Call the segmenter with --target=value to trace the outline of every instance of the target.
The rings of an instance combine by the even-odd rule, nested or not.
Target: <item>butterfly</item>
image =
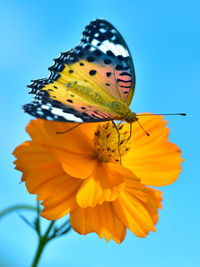
[[[128,47],[123,38],[116,28],[108,22],[101,19],[96,19],[86,26],[83,32],[81,41],[75,48],[62,53],[58,58],[54,60],[54,65],[49,68],[50,72],[49,77],[32,81],[29,86],[31,94],[35,94],[32,102],[23,106],[24,111],[36,117],[48,120],[68,122],[97,122],[119,120],[131,123],[137,120],[136,114],[131,111],[129,107],[132,100],[135,88],[135,73],[132,58]]]

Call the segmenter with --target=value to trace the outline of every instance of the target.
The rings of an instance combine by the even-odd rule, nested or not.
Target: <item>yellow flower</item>
[[[120,135],[120,145],[118,141],[118,134],[111,122],[98,124],[94,123],[85,123],[75,129],[64,134],[57,134],[70,128],[75,125],[71,123],[52,122],[40,119],[33,120],[27,125],[27,130],[32,140],[23,143],[15,149],[13,153],[17,159],[15,163],[17,169],[23,173],[22,179],[26,184],[29,193],[38,195],[37,199],[44,207],[41,216],[49,220],[56,220],[70,213],[70,220],[72,228],[77,232],[84,235],[95,231],[100,238],[104,237],[108,242],[111,238],[118,243],[122,242],[126,234],[126,228],[130,229],[137,237],[144,237],[151,231],[155,231],[155,225],[158,220],[158,208],[161,208],[161,192],[147,186],[164,186],[172,183],[177,179],[181,169],[180,163],[182,162],[181,151],[176,145],[169,142],[168,137],[169,129],[165,127],[166,123],[161,116],[140,117],[140,122],[150,135],[146,136],[137,122],[133,124],[132,138],[128,139],[130,130],[129,124],[118,124]],[[122,164],[120,164],[118,144],[120,148]]]

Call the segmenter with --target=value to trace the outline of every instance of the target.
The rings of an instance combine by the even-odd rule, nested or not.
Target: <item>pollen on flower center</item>
[[[129,133],[126,129],[124,132],[123,128],[124,124],[118,124],[117,127],[119,131],[120,135],[120,142],[119,140],[119,136],[117,130],[112,123],[108,122],[109,123],[98,125],[96,132],[95,130],[94,139],[94,144],[96,148],[96,155],[99,161],[104,162],[120,162],[120,156],[121,155],[121,157],[126,153],[130,150],[129,143],[130,145]],[[120,155],[118,154],[120,150],[120,154]]]

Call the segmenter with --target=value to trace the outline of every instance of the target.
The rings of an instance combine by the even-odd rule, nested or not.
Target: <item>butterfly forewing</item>
[[[48,79],[40,79],[35,81],[29,86],[31,89],[30,93],[35,94],[33,102],[24,106],[25,111],[34,116],[50,120],[82,122],[89,122],[110,120],[117,119],[122,119],[131,101],[134,92],[135,80],[133,64],[128,48],[119,32],[109,23],[103,20],[95,20],[88,25],[84,30],[82,39],[79,45],[72,50],[62,53],[59,58],[55,59],[54,65],[49,69],[51,73]]]
[[[104,20],[99,20],[99,19],[92,22],[85,28],[81,42],[81,45],[83,42],[87,48],[87,44],[91,44],[90,54],[95,54],[95,50],[102,52],[102,57],[97,59],[100,61],[111,67],[114,75],[115,81],[115,91],[118,91],[120,93],[122,100],[126,101],[129,106],[133,96],[135,85],[135,75],[133,63],[131,55],[127,45],[120,33],[117,30],[117,29],[108,22]],[[107,90],[107,88],[104,89]]]

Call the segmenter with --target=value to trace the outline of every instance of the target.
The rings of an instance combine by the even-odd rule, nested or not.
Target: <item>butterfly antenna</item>
[[[150,135],[144,128],[139,121],[138,119],[137,121],[138,123],[147,136],[151,136]]]
[[[167,113],[165,114],[141,114],[137,115],[137,117],[140,116],[146,116],[159,115],[163,115],[161,116],[168,115],[175,115],[186,116],[186,113]]]
[[[56,134],[63,134],[68,132],[76,128],[82,124],[83,123],[80,123],[67,130],[62,132],[56,132]]]
[[[142,116],[152,116],[156,115],[160,116],[160,115],[164,116],[165,115],[176,115],[174,116],[178,115],[182,116],[186,116],[186,113],[166,113],[162,114],[138,114],[137,117]],[[151,136],[150,135],[143,127],[139,121],[138,119],[137,122],[138,122],[140,126],[143,130],[147,136]]]

